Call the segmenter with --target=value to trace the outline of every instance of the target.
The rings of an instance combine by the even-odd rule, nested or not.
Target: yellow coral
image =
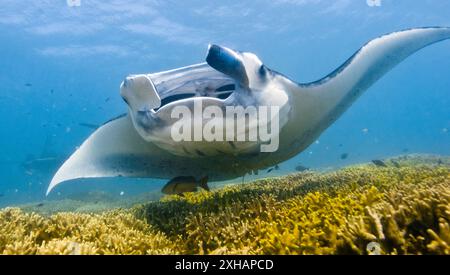
[[[47,217],[13,208],[7,208],[0,211],[0,253],[7,254],[173,254],[177,253],[196,254],[365,254],[369,253],[394,254],[450,254],[450,175],[449,158],[408,157],[395,159],[395,165],[380,168],[373,165],[358,165],[327,174],[302,173],[276,178],[269,178],[242,185],[235,185],[211,192],[189,193],[186,197],[168,196],[159,201],[140,205],[128,210],[121,209],[96,214],[60,213]],[[374,250],[369,249],[369,244],[378,248]]]
[[[126,210],[117,210],[100,214],[60,213],[47,218],[34,214],[23,213],[19,208],[8,208],[0,212],[0,251],[4,254],[172,254],[176,253],[173,244],[161,233],[154,230],[146,223],[137,219]]]
[[[449,221],[450,216],[437,205],[450,205],[446,195],[450,189],[450,170],[448,166],[424,165],[407,166],[403,162],[401,168],[392,167],[382,168],[365,165],[346,168],[329,174],[298,174],[285,177],[260,180],[252,184],[228,187],[212,193],[189,194],[186,198],[168,197],[161,202],[148,204],[137,208],[137,216],[147,218],[148,222],[167,234],[174,240],[181,240],[185,253],[210,254],[244,253],[249,254],[367,254],[367,245],[371,242],[379,242],[382,254],[415,253],[446,253],[447,236],[445,223],[437,229],[434,225],[439,218]],[[412,230],[420,222],[424,230],[416,231]]]

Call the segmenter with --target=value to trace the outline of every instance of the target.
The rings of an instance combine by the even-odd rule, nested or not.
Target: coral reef
[[[117,210],[106,212],[102,214],[61,213],[46,217],[31,213],[25,213],[17,208],[6,208],[0,212],[0,251],[4,254],[176,254],[173,244],[161,233],[156,231],[150,226],[144,222],[135,218],[128,210]]]
[[[378,167],[372,164],[362,164],[327,173],[307,172],[280,177],[262,179],[248,184],[227,186],[212,192],[189,193],[184,196],[167,196],[158,201],[143,204],[127,209],[119,209],[93,214],[64,212],[46,216],[25,212],[17,208],[7,208],[0,211],[0,253],[11,254],[234,254],[450,254],[450,157],[409,156],[385,160],[387,167]]]

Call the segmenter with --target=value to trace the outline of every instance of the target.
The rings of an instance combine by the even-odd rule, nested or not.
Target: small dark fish
[[[208,191],[210,190],[208,184],[207,185],[208,179],[208,177],[206,176],[202,178],[198,181],[194,177],[190,176],[180,176],[174,178],[167,183],[162,189],[162,193],[167,194],[177,194],[182,196],[183,193],[190,192],[194,192],[198,191],[198,187],[200,187]]]
[[[276,168],[271,168],[267,170],[267,173],[273,172],[272,171]]]
[[[339,143],[339,147],[342,147],[343,146],[342,142],[340,145]]]
[[[341,154],[340,158],[343,159],[341,160],[347,159],[349,154],[348,153],[345,153]]]
[[[275,165],[274,169],[277,170],[279,170],[280,169],[279,165]]]
[[[105,102],[108,102],[110,99],[110,97],[107,97],[105,100]]]
[[[79,123],[79,127],[80,126],[92,129],[97,129],[101,126],[95,124],[85,123]]]
[[[4,194],[2,193],[0,193],[0,197],[4,197]]]
[[[309,168],[301,165],[299,165],[295,167],[295,170],[301,172],[309,170]]]
[[[30,83],[26,83],[25,86],[27,87],[31,87],[33,85]]]
[[[40,203],[35,206],[40,207],[44,206],[44,203]]]
[[[400,168],[400,164],[396,161],[395,160],[391,160],[391,162],[396,168]]]
[[[443,163],[444,162],[440,159],[438,159],[438,163],[437,161],[438,165],[442,165]]]
[[[379,160],[372,160],[372,163],[379,167],[387,167],[387,166],[383,161]]]
[[[407,148],[405,148],[401,151],[404,152],[408,152],[410,150]]]
[[[54,92],[53,88],[52,90],[51,88],[50,93],[53,94]]]

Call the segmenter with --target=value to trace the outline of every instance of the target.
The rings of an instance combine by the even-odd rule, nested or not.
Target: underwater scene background
[[[254,52],[270,67],[301,83],[317,80],[337,68],[365,43],[384,34],[413,27],[450,26],[450,5],[448,1],[362,0],[157,1],[95,0],[67,1],[63,0],[25,1],[0,0],[0,208],[0,253],[61,253],[65,254],[122,253],[177,254],[182,253],[249,254],[366,254],[369,242],[378,242],[382,253],[393,254],[450,253],[450,107],[450,42],[446,41],[419,51],[387,74],[356,101],[354,105],[301,154],[279,165],[280,169],[223,182],[209,183],[214,191],[176,196],[162,197],[161,188],[167,181],[158,179],[83,179],[62,184],[46,198],[45,191],[56,170],[100,124],[128,110],[119,93],[120,82],[129,74],[159,72],[204,61],[208,42],[240,50]],[[382,160],[385,166],[374,165],[371,160]]]

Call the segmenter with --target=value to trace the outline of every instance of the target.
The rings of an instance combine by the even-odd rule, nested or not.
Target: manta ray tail
[[[314,106],[314,109],[311,108],[311,118],[321,119],[323,123],[319,123],[324,129],[332,123],[367,89],[391,69],[408,57],[419,50],[430,45],[450,38],[450,28],[442,27],[430,27],[428,28],[419,28],[396,32],[382,36],[369,42],[358,51],[341,66],[326,77],[314,82],[305,84],[299,84],[296,99],[298,105],[303,105],[305,109],[309,106]],[[327,115],[314,115],[315,111]]]

